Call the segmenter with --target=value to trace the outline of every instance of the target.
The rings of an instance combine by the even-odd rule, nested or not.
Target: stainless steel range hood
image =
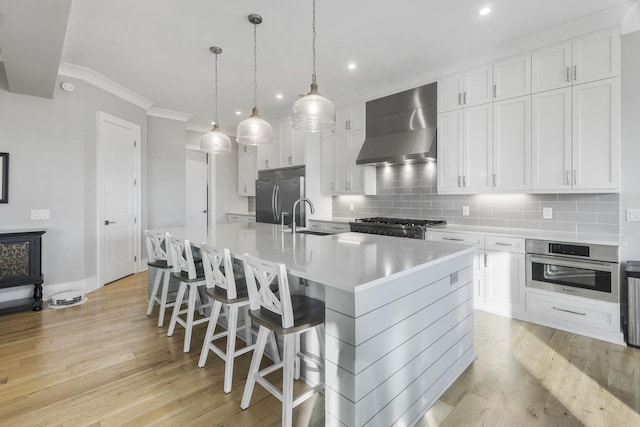
[[[373,164],[377,165],[396,164],[411,162],[424,162],[436,160],[437,87],[437,83],[430,84],[375,100],[366,103],[366,138],[363,146],[356,160],[356,164]]]

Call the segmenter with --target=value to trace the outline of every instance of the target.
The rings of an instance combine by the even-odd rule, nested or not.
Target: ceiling
[[[244,0],[240,1],[206,0],[72,0],[60,61],[89,68],[153,102],[154,107],[193,114],[189,122],[207,124],[213,119],[213,72],[214,56],[208,50],[213,44],[224,49],[219,58],[219,115],[221,127],[232,133],[238,122],[248,116],[253,103],[253,28],[246,18],[249,13],[259,13],[265,20],[258,27],[258,105],[263,115],[272,116],[287,111],[299,95],[308,91],[311,75],[311,33],[312,0]],[[571,20],[604,10],[634,3],[628,0],[398,0],[393,2],[374,0],[317,0],[317,73],[320,93],[333,100],[424,72],[443,65],[456,62],[490,48]],[[488,16],[479,16],[478,11],[486,5],[494,10]],[[0,0],[0,31],[2,26],[2,2],[15,0]],[[346,69],[349,62],[358,64],[355,70]],[[5,51],[0,37],[0,50]],[[283,99],[274,98],[280,92]]]

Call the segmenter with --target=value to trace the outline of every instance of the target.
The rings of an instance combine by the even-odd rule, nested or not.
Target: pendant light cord
[[[215,57],[214,75],[215,97],[214,107],[215,109],[214,113],[215,115],[215,125],[218,125],[218,55],[216,52]]]
[[[312,33],[313,35],[312,40],[313,64],[312,83],[316,83],[316,0],[313,0],[313,4]]]
[[[253,36],[254,40],[254,52],[253,50],[254,58],[254,109],[257,108],[257,38],[256,34],[257,30],[257,24],[254,23],[254,32]]]

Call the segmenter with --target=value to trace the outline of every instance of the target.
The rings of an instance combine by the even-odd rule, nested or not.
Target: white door
[[[464,150],[463,185],[466,191],[487,191],[492,189],[492,164],[493,158],[492,154],[493,132],[493,106],[492,103],[464,109],[464,145],[463,143]]]
[[[573,43],[573,85],[612,77],[619,75],[620,65],[620,39],[618,30],[611,30],[584,37],[578,40]]]
[[[135,273],[138,248],[136,236],[137,193],[138,167],[138,142],[140,131],[138,126],[134,124],[103,113],[99,113],[99,132],[102,169],[101,183],[102,203],[102,283],[109,283],[121,278]]]
[[[208,192],[208,172],[207,155],[203,152],[191,150],[186,150],[185,191],[185,210],[186,226],[196,228],[206,228],[207,224],[208,200],[207,196]]]
[[[336,175],[335,142],[335,136],[330,136],[321,139],[321,190],[322,194],[332,194],[336,192]]]
[[[349,142],[348,161],[351,171],[349,185],[349,192],[364,194],[364,173],[366,166],[360,165],[356,165],[356,159],[364,143],[364,132],[360,131],[358,132],[351,132],[349,135]]]
[[[437,94],[438,112],[442,113],[462,108],[462,91],[463,93],[462,78],[460,75],[456,75],[444,79],[438,80],[437,86],[438,96]]]
[[[349,162],[349,134],[345,133],[335,135],[335,160],[337,175],[336,192],[340,194],[344,194],[348,192],[351,179],[351,168]]]
[[[500,62],[494,65],[493,73],[494,85],[494,100],[498,101],[527,95],[531,93],[531,54],[526,54]]]
[[[365,130],[365,103],[357,103],[352,105],[351,105],[350,109],[349,130],[354,131]]]
[[[537,190],[567,190],[571,188],[571,181],[570,176],[572,167],[571,154],[571,141],[572,91],[571,86],[563,89],[539,93],[532,96],[532,189]]]
[[[572,78],[572,47],[570,42],[534,51],[532,57],[532,92],[535,93],[571,86]]]
[[[519,190],[526,191],[531,189],[531,96],[525,96],[494,103],[493,175],[493,185],[495,190]]]
[[[485,66],[466,72],[463,79],[464,89],[462,100],[465,107],[473,106],[493,102],[493,70],[492,66]]]
[[[487,258],[487,267],[485,270],[485,307],[491,311],[504,314],[511,314],[514,308],[517,310],[524,306],[520,293],[521,284],[525,283],[525,255],[516,253],[489,251],[485,251]]]
[[[336,120],[335,133],[338,134],[344,133],[348,131],[348,123],[350,119],[350,106],[345,106],[336,109]]]
[[[573,86],[573,136],[573,159],[572,180],[574,189],[619,189],[620,181],[620,84],[619,78],[614,78]]]
[[[463,133],[463,114],[462,110],[458,110],[438,115],[438,123],[437,127],[438,131],[437,148],[438,155],[437,178],[437,183],[438,191],[449,192],[459,192],[463,191],[462,183]]]
[[[294,164],[293,141],[293,129],[290,125],[288,119],[279,122],[275,125],[274,134],[274,138],[279,138],[280,143],[279,164],[283,167],[291,166]]]

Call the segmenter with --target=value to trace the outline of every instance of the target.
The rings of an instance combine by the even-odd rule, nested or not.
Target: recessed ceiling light
[[[491,8],[487,7],[484,7],[477,13],[482,16],[488,15],[492,11]]]
[[[240,115],[243,113],[240,111],[236,111],[235,113],[236,115]]]
[[[278,99],[282,99],[283,97],[283,95],[279,93],[277,95],[276,93],[276,98]]]
[[[348,65],[348,69],[352,70],[356,69],[356,65],[355,63],[351,63],[349,64]]]

